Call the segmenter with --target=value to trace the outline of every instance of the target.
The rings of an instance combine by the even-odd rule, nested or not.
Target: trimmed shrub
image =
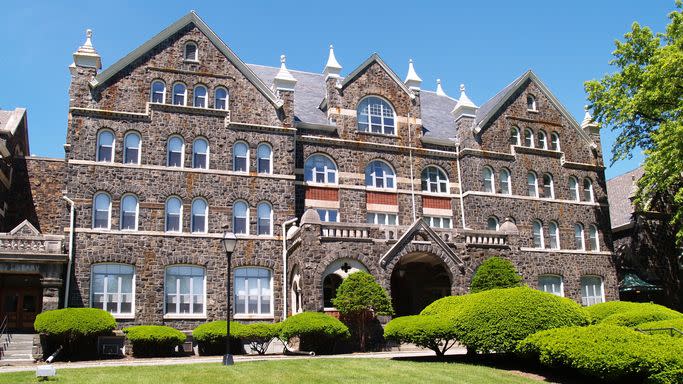
[[[645,384],[678,384],[683,383],[683,369],[675,369],[661,372],[650,376],[645,382]]]
[[[271,323],[259,322],[244,325],[238,328],[234,333],[235,336],[243,341],[248,343],[251,349],[261,355],[264,355],[272,339],[279,337],[279,333],[281,328],[281,323]]]
[[[470,302],[475,301],[471,298],[477,296],[470,294],[454,296],[447,296],[437,300],[428,305],[419,315],[434,315],[447,314],[451,317],[456,316],[459,312],[464,310]]]
[[[663,320],[677,317],[673,315],[683,316],[681,313],[660,305],[651,303],[644,303],[621,301],[612,301],[593,305],[586,308],[592,319],[593,323],[600,323],[614,315],[630,312],[632,316],[634,312],[647,312],[656,317],[664,316],[665,318],[653,318],[649,321]],[[626,319],[629,315],[619,316],[610,322],[616,325],[628,325]],[[641,321],[641,318],[635,321]]]
[[[122,329],[133,346],[133,354],[136,356],[168,356],[173,355],[175,351],[175,347],[180,346],[186,341],[186,335],[180,331],[174,328],[166,326],[150,325],[134,326]]]
[[[585,375],[611,381],[624,380],[640,382],[649,377],[652,383],[668,383],[668,377],[675,377],[677,371],[683,369],[683,343],[659,336],[646,335],[622,326],[600,324],[587,327],[569,327],[543,331],[530,336],[519,343],[518,351],[522,356],[538,358],[542,364],[552,367],[574,368]]]
[[[64,346],[59,356],[60,359],[69,358],[81,359],[86,358],[95,358],[97,354],[97,337],[101,335],[109,335],[116,327],[116,321],[110,313],[96,308],[67,308],[63,309],[45,311],[37,315],[34,324],[35,331],[42,335],[43,347],[43,353],[46,358],[61,346]]]
[[[300,344],[300,350],[305,351],[312,351],[318,354],[323,353],[332,353],[338,340],[351,337],[347,326],[337,319],[324,313],[314,312],[304,312],[287,318],[282,324],[280,332],[280,339],[288,343],[293,338],[298,336]]]
[[[226,320],[220,320],[201,324],[192,331],[193,339],[198,344],[198,350],[200,355],[220,355],[225,353],[227,326]],[[231,353],[236,354],[243,353],[243,347],[239,339],[236,335],[243,324],[236,322],[231,322],[230,325],[231,328],[230,333]]]
[[[659,328],[674,328],[679,331],[683,333],[683,317],[679,318],[648,322],[637,325],[637,329],[644,330],[654,329]],[[683,335],[679,332],[667,330],[663,330],[661,331],[651,331],[646,333],[651,334],[657,334],[668,335],[676,337],[682,337]]]
[[[475,293],[487,290],[501,288],[509,288],[521,286],[522,277],[517,272],[514,266],[509,260],[498,257],[491,257],[483,262],[477,269],[472,279],[470,287],[470,292]]]
[[[644,305],[640,308],[614,314],[605,318],[601,323],[603,324],[620,325],[630,327],[634,327],[644,323],[663,320],[669,320],[683,317],[683,314],[665,307],[654,304],[642,304]]]
[[[402,343],[411,343],[421,347],[428,348],[435,352],[437,356],[442,357],[448,349],[454,345],[457,337],[452,322],[445,317],[432,315],[417,315],[411,316],[398,317],[392,320],[385,326],[384,333],[385,338]]]

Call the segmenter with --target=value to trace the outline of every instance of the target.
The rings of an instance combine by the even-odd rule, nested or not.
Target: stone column
[[[61,293],[63,284],[62,279],[58,278],[51,278],[47,277],[41,279],[41,285],[43,289],[42,296],[42,311],[53,310],[59,308],[60,293]]]

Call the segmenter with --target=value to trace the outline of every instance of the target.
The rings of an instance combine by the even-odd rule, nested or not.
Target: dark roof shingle
[[[635,184],[642,176],[644,172],[642,167],[638,168],[615,177],[607,181],[607,188],[611,226],[613,228],[630,223],[634,209],[630,198],[634,190]]]

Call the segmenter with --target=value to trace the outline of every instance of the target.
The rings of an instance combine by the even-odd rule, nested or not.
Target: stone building
[[[123,324],[164,324],[185,328],[226,316],[227,259],[220,243],[225,227],[239,238],[232,260],[233,314],[240,321],[277,320],[301,311],[334,311],[331,302],[337,287],[348,274],[358,270],[368,271],[390,292],[398,315],[412,314],[443,295],[466,293],[474,271],[489,256],[510,258],[528,285],[588,304],[617,298],[617,281],[613,258],[599,129],[589,118],[580,125],[533,72],[527,71],[480,107],[468,98],[464,85],[457,100],[445,94],[439,82],[436,92],[425,90],[411,60],[406,78],[402,80],[376,53],[344,75],[332,47],[322,74],[290,70],[283,55],[279,67],[246,64],[192,11],[103,71],[89,31],[85,42],[73,56],[65,159],[58,174],[66,197],[73,202],[73,217],[65,204],[55,207],[54,232],[69,240],[73,267],[65,277],[68,293],[62,305],[106,308]]]

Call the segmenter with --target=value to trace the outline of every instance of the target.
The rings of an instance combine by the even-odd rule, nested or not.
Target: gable
[[[24,220],[24,221],[15,227],[9,234],[19,236],[40,236],[41,234],[28,220]]]
[[[374,53],[347,76],[344,79],[341,84],[341,90],[343,91],[349,84],[353,82],[370,67],[375,64],[381,68],[411,99],[415,98],[414,93],[405,85],[391,68],[381,59],[377,53]]]
[[[384,267],[391,262],[391,260],[398,256],[403,248],[413,241],[429,241],[433,244],[459,267],[464,269],[464,263],[448,245],[422,218],[418,218],[386,253],[380,257],[379,264]]]

